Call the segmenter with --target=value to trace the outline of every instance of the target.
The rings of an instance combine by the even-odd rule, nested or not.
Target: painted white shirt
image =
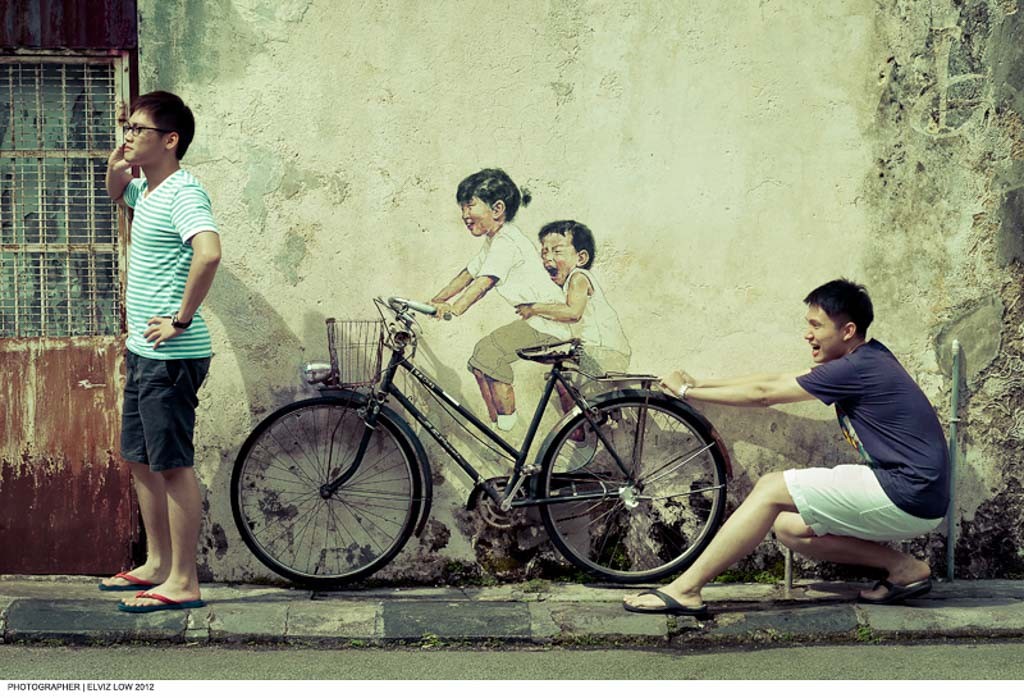
[[[524,234],[513,224],[506,222],[495,235],[485,239],[480,251],[465,267],[473,277],[488,276],[496,278],[495,289],[512,307],[526,303],[564,303],[563,293],[552,281],[544,267],[538,250]],[[571,338],[571,332],[566,324],[535,316],[525,321],[534,329],[562,340]]]
[[[581,274],[589,280],[593,293],[589,298],[580,321],[572,324],[572,335],[583,340],[583,349],[601,363],[601,354],[608,352],[616,352],[624,357],[627,365],[631,354],[631,350],[616,313],[609,303],[593,272],[589,270],[577,267],[570,273],[563,286],[567,295],[572,277],[577,274]],[[602,366],[607,370],[626,370],[624,366]]]

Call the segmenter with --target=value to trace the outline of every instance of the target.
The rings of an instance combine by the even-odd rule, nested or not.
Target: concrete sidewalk
[[[203,586],[206,608],[133,615],[117,611],[117,600],[129,594],[98,591],[98,578],[0,576],[0,637],[4,643],[33,642],[97,645],[127,643],[257,643],[346,647],[404,645],[436,647],[451,645],[557,644],[582,646],[703,647],[713,645],[900,641],[964,637],[984,639],[1024,638],[1024,581],[994,580],[937,583],[931,594],[902,606],[871,606],[854,602],[859,585],[802,580],[789,593],[779,585],[739,584],[709,585],[703,594],[714,616],[709,620],[630,614],[620,607],[624,589],[537,581],[521,585],[462,588],[385,588],[315,593],[268,586],[209,584]]]

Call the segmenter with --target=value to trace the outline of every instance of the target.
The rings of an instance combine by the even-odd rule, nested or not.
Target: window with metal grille
[[[48,57],[0,56],[0,337],[57,337],[119,334],[121,330],[118,223],[116,208],[105,191],[106,160],[117,141],[117,109],[122,93],[121,59],[114,57]]]

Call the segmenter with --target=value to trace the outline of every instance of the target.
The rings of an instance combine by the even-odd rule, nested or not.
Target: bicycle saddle
[[[578,362],[578,356],[582,343],[580,339],[574,338],[567,341],[526,347],[516,350],[517,355],[523,359],[546,364],[553,364],[563,361],[571,361]]]

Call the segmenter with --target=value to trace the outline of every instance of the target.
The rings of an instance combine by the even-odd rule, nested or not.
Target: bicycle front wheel
[[[604,399],[597,397],[592,414],[597,430],[581,415],[567,423],[554,437],[543,458],[536,497],[553,501],[539,506],[550,539],[561,553],[575,565],[602,578],[619,583],[649,583],[685,569],[696,559],[719,527],[724,512],[726,480],[725,456],[706,423],[682,404],[654,392],[632,391]]]
[[[389,562],[412,535],[422,497],[422,478],[412,447],[395,423],[385,414],[379,414],[377,426],[368,432],[361,413],[362,396],[313,398],[286,406],[266,418],[246,440],[235,463],[231,481],[232,512],[240,534],[250,551],[271,570],[301,585],[317,588],[333,587],[363,579]],[[363,436],[369,439],[360,462],[354,462]],[[341,482],[333,491],[327,485]]]

